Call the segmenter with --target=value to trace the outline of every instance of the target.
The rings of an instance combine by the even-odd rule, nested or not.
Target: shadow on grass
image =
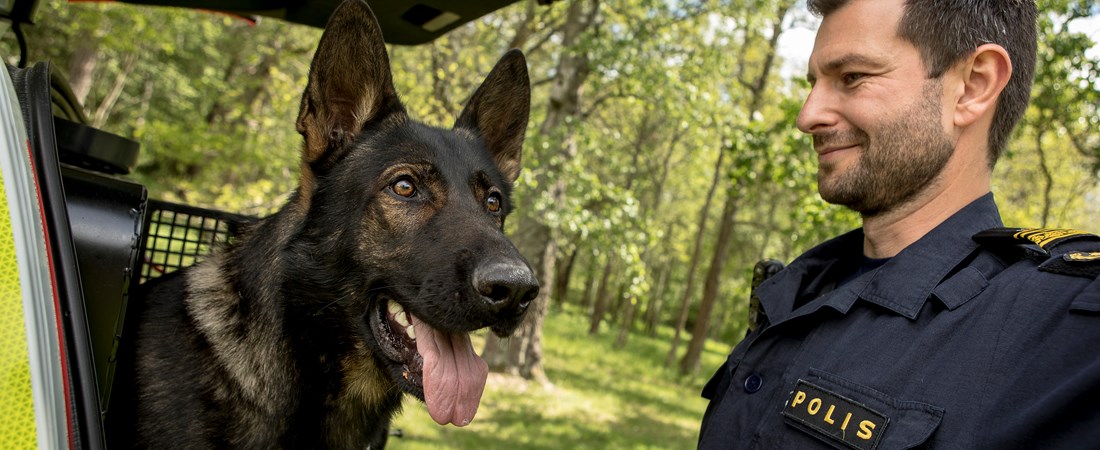
[[[696,437],[694,433],[654,416],[642,414],[627,414],[609,422],[585,420],[579,417],[549,416],[534,408],[523,407],[494,411],[491,418],[479,419],[478,430],[439,427],[433,435],[425,435],[411,430],[406,432],[404,437],[392,438],[387,448],[394,449],[520,449],[543,450],[574,449],[622,449],[667,448],[671,449],[690,448],[694,446]]]
[[[499,422],[502,426],[511,428],[511,435],[521,434],[526,436],[521,446],[514,446],[515,442],[509,441],[491,443],[486,441],[487,448],[564,449],[603,449],[626,448],[686,448],[676,443],[689,444],[694,442],[695,437],[681,428],[650,415],[628,414],[608,423],[592,422],[585,422],[566,417],[540,417],[535,411],[517,411],[500,415]]]
[[[587,372],[569,371],[552,371],[548,374],[560,385],[567,386],[574,390],[589,393],[595,395],[612,395],[626,405],[634,405],[639,408],[652,408],[659,409],[663,415],[669,415],[685,417],[697,416],[701,420],[704,410],[699,408],[699,402],[688,402],[687,399],[701,396],[699,392],[672,392],[680,395],[670,398],[668,387],[664,386],[654,386],[661,381],[634,379],[613,375],[618,381],[609,382],[605,377]]]
[[[614,346],[615,333],[609,330],[593,335],[588,334],[587,316],[578,313],[561,312],[549,316],[544,326],[544,367],[553,386],[543,386],[517,378],[495,374],[491,376],[476,419],[469,427],[441,427],[432,422],[422,404],[407,400],[405,411],[394,424],[405,432],[405,437],[391,439],[389,448],[393,450],[448,449],[685,449],[695,448],[699,424],[706,407],[706,400],[700,397],[700,391],[707,378],[723,361],[729,346],[723,343],[708,343],[699,374],[685,377],[664,366],[672,330],[663,330],[654,338],[635,333],[623,347]]]

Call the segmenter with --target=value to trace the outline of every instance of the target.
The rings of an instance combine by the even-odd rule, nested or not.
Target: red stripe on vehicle
[[[45,244],[56,318],[61,367],[64,380],[63,386],[65,402],[67,432],[70,449],[75,448],[75,440],[69,374],[62,320],[62,314],[52,252],[52,247],[48,227],[46,226],[47,220],[32,149],[29,138],[26,143],[38,204]]]

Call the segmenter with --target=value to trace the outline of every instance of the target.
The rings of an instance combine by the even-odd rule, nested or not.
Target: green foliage
[[[81,49],[95,52],[91,87],[84,101],[85,113],[94,125],[141,142],[141,158],[134,178],[147,185],[153,197],[253,214],[266,214],[281,205],[282,197],[296,185],[296,163],[301,139],[293,126],[310,56],[320,34],[318,30],[266,19],[253,24],[229,16],[179,9],[93,3],[70,3],[57,0],[46,2],[39,12],[39,24],[27,28],[31,62],[49,60],[62,74],[71,74]],[[123,89],[115,102],[110,94],[117,84]]]
[[[1095,199],[1098,194],[1097,177],[1100,172],[1100,80],[1100,59],[1087,55],[1097,47],[1096,37],[1072,30],[1073,23],[1096,13],[1094,3],[1086,0],[1046,0],[1040,2],[1040,10],[1046,13],[1040,17],[1036,72],[1031,104],[995,173],[994,191],[1000,201],[1005,222],[1013,226],[1043,226],[1076,228],[1100,232],[1095,226],[1100,208]]]

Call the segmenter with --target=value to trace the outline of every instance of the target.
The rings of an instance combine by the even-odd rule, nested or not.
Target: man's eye
[[[847,85],[853,84],[867,76],[863,73],[846,73],[842,75],[842,81]]]

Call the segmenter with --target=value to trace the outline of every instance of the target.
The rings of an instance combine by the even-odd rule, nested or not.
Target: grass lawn
[[[578,313],[551,311],[544,325],[544,361],[551,386],[544,386],[515,377],[491,373],[477,416],[472,424],[463,428],[439,426],[431,420],[422,404],[407,396],[403,413],[395,420],[394,427],[402,430],[404,437],[391,437],[387,448],[399,450],[410,449],[695,449],[699,422],[707,405],[699,393],[709,376],[724,360],[731,345],[708,342],[699,375],[681,379],[675,371],[663,367],[671,336],[671,329],[663,329],[655,339],[635,333],[624,348],[614,348],[615,330],[602,329],[598,336],[589,337],[587,317]],[[475,337],[475,348],[482,349],[481,341]]]

